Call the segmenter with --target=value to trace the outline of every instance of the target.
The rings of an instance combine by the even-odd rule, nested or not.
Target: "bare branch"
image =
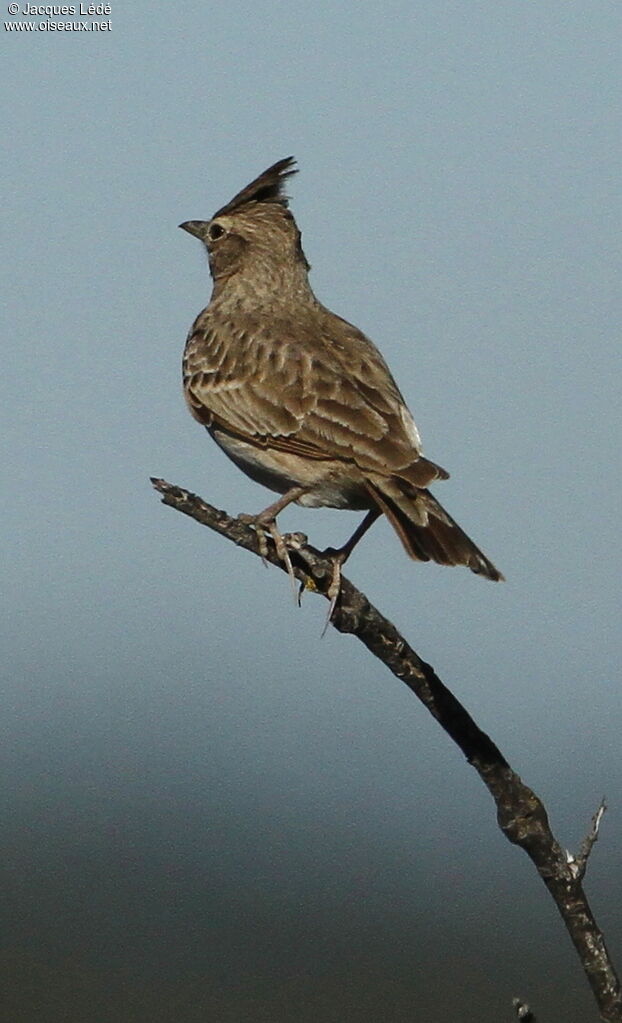
[[[340,595],[331,622],[338,631],[354,635],[399,678],[408,686],[458,746],[479,775],[495,801],[499,826],[509,841],[521,847],[530,858],[556,904],[580,958],[600,1011],[601,1019],[610,1023],[622,1023],[622,996],[620,984],[606,947],[603,936],[595,921],[576,871],[551,831],[546,811],[541,801],[511,768],[495,744],[478,726],[466,710],[438,677],[431,666],[421,659],[394,627],[349,580],[343,577]],[[165,504],[182,512],[255,554],[260,553],[256,534],[251,527],[204,502],[196,496],[161,479],[151,479]],[[332,578],[332,562],[307,543],[303,534],[294,534],[287,538],[294,575],[305,588],[315,590],[326,596]],[[596,839],[602,811],[595,819],[578,861],[586,860]],[[266,558],[278,567],[285,569],[271,544]]]

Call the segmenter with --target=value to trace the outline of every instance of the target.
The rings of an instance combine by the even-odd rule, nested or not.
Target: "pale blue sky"
[[[289,188],[319,298],[368,333],[383,351],[412,409],[429,455],[453,474],[435,493],[508,577],[499,587],[463,571],[410,564],[388,526],[377,525],[350,562],[348,574],[404,632],[547,803],[559,840],[575,848],[603,791],[611,804],[591,866],[588,888],[611,946],[622,962],[621,869],[620,518],[620,3],[517,2],[343,4],[113,4],[108,33],[2,32],[5,155],[2,164],[5,231],[2,527],[7,557],[2,621],[5,824],[10,969],[36,991],[54,979],[75,995],[77,970],[88,1010],[75,1002],[76,1019],[255,1019],[377,1021],[379,1004],[388,1018],[500,1022],[514,993],[530,999],[544,1018],[584,1023],[592,1006],[568,942],[525,857],[502,840],[483,786],[411,696],[350,639],[320,632],[326,605],[309,595],[297,611],[285,577],[158,504],[147,477],[160,474],[232,512],[260,510],[268,495],[235,470],[188,415],[180,391],[180,356],[188,326],[210,296],[205,254],[176,225],[209,215],[273,160],[294,154],[301,169]],[[342,512],[293,510],[281,522],[321,545],[343,541],[358,518]],[[456,974],[456,989],[447,986],[439,962]]]

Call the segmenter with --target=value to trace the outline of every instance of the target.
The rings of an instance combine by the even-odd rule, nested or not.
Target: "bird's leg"
[[[330,601],[329,609],[323,635],[332,617],[341,588],[341,569],[358,543],[381,514],[380,508],[373,508],[367,514],[348,541],[340,549],[328,548],[322,552],[323,556],[331,558],[333,563],[332,575],[327,594]]]
[[[296,486],[291,488],[277,500],[256,515],[240,514],[237,518],[246,524],[253,526],[257,534],[259,550],[262,560],[266,565],[267,549],[266,532],[271,536],[277,555],[285,566],[292,585],[295,601],[298,602],[297,586],[290,557],[284,539],[277,526],[276,517],[283,509],[303,495],[307,489],[301,486]]]

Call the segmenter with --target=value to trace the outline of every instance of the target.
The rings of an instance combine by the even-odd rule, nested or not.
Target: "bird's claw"
[[[332,561],[332,569],[331,580],[327,592],[327,596],[330,601],[329,609],[323,630],[321,636],[323,638],[331,621],[341,590],[341,584],[342,576],[341,569],[342,559],[336,555]]]
[[[244,513],[240,513],[237,517],[240,522],[253,527],[257,537],[258,549],[261,560],[264,567],[268,567],[267,553],[268,555],[268,547],[265,528],[268,524],[263,522],[256,516]]]
[[[277,555],[286,568],[287,573],[290,579],[295,603],[299,605],[298,589],[288,548],[283,536],[279,531],[274,519],[267,527],[273,541]]]
[[[273,542],[277,556],[284,565],[291,582],[295,601],[299,607],[300,603],[297,588],[297,584],[291,560],[285,539],[278,529],[275,519],[264,520],[261,516],[255,516],[242,513],[238,515],[238,520],[253,527],[256,533],[260,557],[264,565],[268,566],[268,549],[267,534],[269,534]]]

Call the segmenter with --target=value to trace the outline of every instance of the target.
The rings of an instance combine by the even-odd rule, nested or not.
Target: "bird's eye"
[[[226,232],[224,228],[218,223],[215,223],[209,226],[208,232],[208,236],[210,241],[214,241],[218,240],[223,237]]]

